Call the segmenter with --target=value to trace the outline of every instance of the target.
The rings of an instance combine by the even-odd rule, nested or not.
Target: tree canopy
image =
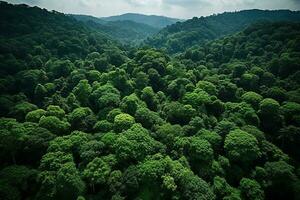
[[[134,24],[129,22],[119,25],[123,33],[115,33],[109,36],[99,29],[100,25],[89,22],[78,22],[74,17],[57,12],[24,5],[14,5],[0,1],[0,195],[0,199],[55,199],[74,200],[94,199],[197,200],[250,200],[299,199],[300,182],[300,35],[299,12],[285,11],[244,11],[192,19],[169,26],[139,46],[124,45],[116,41],[119,36],[124,38]],[[111,33],[120,22],[115,22],[113,27],[104,26]],[[257,19],[264,18],[270,20],[257,23]],[[140,31],[145,34],[146,29]]]

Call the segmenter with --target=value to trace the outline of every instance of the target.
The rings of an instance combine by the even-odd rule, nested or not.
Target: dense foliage
[[[145,43],[158,48],[164,48],[170,53],[177,53],[183,51],[187,48],[191,47],[195,45],[204,44],[208,41],[219,38],[228,34],[232,34],[245,28],[251,24],[260,21],[278,22],[281,21],[291,21],[300,22],[300,12],[298,11],[281,10],[275,11],[251,10],[243,10],[245,11],[233,12],[227,12],[220,14],[207,17],[194,18],[183,22],[178,22],[163,29],[159,33],[148,39]]]
[[[154,48],[127,49],[110,40],[98,31],[63,14],[20,5],[16,6],[1,2],[0,7],[0,157],[0,199],[50,199],[78,200],[89,199],[121,199],[249,200],[299,199],[300,195],[300,44],[300,23],[263,23],[255,24],[233,35],[185,50],[174,57]]]

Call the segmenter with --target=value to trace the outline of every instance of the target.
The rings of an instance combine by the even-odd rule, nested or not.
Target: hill
[[[12,5],[5,2],[0,2],[0,38],[1,52],[2,56],[8,56],[13,55],[17,58],[23,58],[29,55],[33,56],[38,53],[35,51],[47,51],[48,58],[52,56],[59,58],[68,57],[84,58],[91,50],[103,52],[104,50],[113,48],[118,49],[121,45],[111,40],[104,34],[91,28],[80,22],[64,14],[55,11],[51,12],[37,7],[30,7],[26,5]],[[5,67],[11,67],[11,70],[17,70],[15,67],[7,66],[2,61],[1,65]],[[26,65],[22,67],[26,70]],[[2,66],[0,70],[4,70]]]
[[[221,14],[205,17],[195,18],[188,20],[184,22],[178,22],[161,30],[158,34],[154,36],[145,42],[148,45],[158,48],[166,48],[168,52],[175,53],[184,51],[186,49],[195,45],[203,44],[207,41],[219,38],[226,35],[234,33],[241,30],[245,28],[249,25],[255,22],[260,21],[268,21],[272,22],[281,21],[300,21],[300,11],[295,12],[287,10],[277,10],[273,11],[257,10],[244,10],[246,11],[232,12],[226,12]]]
[[[16,5],[0,2],[0,192],[0,199],[9,200],[36,199],[91,200],[102,199],[195,200],[219,200],[223,199],[256,200],[299,199],[300,185],[300,22],[262,22],[253,24],[238,32],[193,47],[173,56],[164,51],[146,47],[140,48],[132,47],[127,49],[92,27],[63,14],[25,5]]]
[[[85,22],[89,22],[91,21],[95,23],[102,24],[106,24],[107,22],[107,21],[100,19],[100,18],[88,15],[87,15],[72,14],[68,15],[74,18],[79,21]]]
[[[178,19],[161,16],[151,15],[147,15],[132,13],[126,13],[128,14],[124,14],[116,16],[105,17],[101,18],[102,20],[109,21],[126,21],[128,20],[133,21],[139,23],[143,23],[156,28],[163,28],[167,26],[183,20]]]
[[[75,19],[84,22],[89,26],[98,30],[108,35],[112,38],[126,44],[136,44],[153,35],[159,31],[159,29],[142,23],[137,23],[133,21],[128,20],[120,21],[105,21],[99,18],[94,17],[85,15],[72,15]]]

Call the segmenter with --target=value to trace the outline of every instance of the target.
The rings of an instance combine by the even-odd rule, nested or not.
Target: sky
[[[81,14],[92,15],[98,17],[117,15],[127,13],[133,13],[150,14],[167,16],[176,18],[187,19],[197,16],[197,17],[232,11],[237,11],[247,9],[267,9],[271,10],[276,9],[281,9],[300,10],[300,0],[8,0],[6,1],[15,4],[24,3],[32,6],[36,6],[69,14]]]

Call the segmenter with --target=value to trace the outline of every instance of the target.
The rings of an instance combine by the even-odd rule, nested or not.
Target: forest
[[[300,200],[300,12],[284,11],[265,11],[255,10],[227,13],[177,22],[145,36],[143,32],[135,32],[131,35],[133,28],[115,28],[119,25],[141,27],[137,22],[124,23],[117,21],[114,26],[81,19],[58,12],[25,5],[14,5],[0,1],[0,199],[9,200],[177,200]],[[130,45],[126,38],[145,40]],[[123,29],[129,31],[124,37]]]

